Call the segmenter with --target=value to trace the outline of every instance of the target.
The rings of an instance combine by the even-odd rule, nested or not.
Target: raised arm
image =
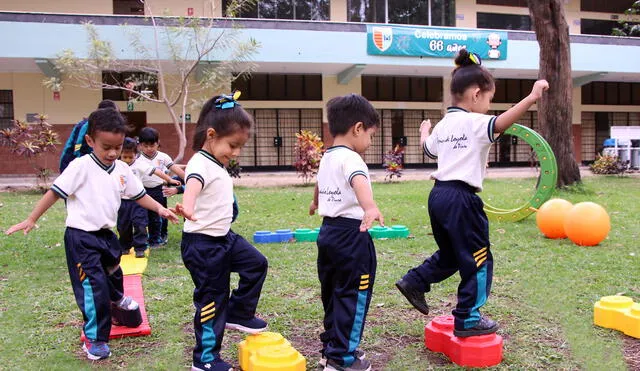
[[[539,80],[535,82],[530,94],[508,110],[497,117],[494,128],[494,132],[502,133],[521,117],[542,95],[544,91],[548,90],[549,86],[548,82],[545,80]]]
[[[25,235],[31,231],[34,228],[37,221],[59,198],[57,194],[51,190],[48,190],[38,202],[28,217],[23,221],[10,227],[5,233],[9,235],[23,229]]]

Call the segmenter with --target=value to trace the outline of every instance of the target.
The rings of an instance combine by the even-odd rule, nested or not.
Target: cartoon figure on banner
[[[492,33],[488,35],[487,39],[487,43],[490,47],[490,50],[488,52],[488,57],[491,59],[499,59],[501,54],[501,53],[498,49],[498,48],[502,43],[500,35],[496,33]]]

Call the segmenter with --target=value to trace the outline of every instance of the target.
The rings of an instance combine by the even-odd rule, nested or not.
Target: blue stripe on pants
[[[89,339],[93,340],[97,339],[97,315],[94,300],[93,290],[90,282],[88,276],[82,283],[84,291],[84,312],[87,318],[84,328],[85,336]]]
[[[486,292],[487,276],[487,265],[483,265],[481,269],[476,273],[477,287],[477,292],[476,303],[472,308],[469,317],[464,320],[464,328],[472,328],[477,325],[477,324],[480,319],[480,313],[478,309],[483,306],[486,302],[487,298]]]

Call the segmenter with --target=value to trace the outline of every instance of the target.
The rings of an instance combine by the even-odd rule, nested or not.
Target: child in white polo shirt
[[[314,197],[310,207],[310,214],[315,214],[316,208],[323,219],[317,242],[318,252],[317,264],[324,314],[324,331],[320,336],[323,345],[320,366],[325,370],[371,370],[371,364],[359,347],[372,294],[377,265],[375,248],[368,230],[376,219],[383,225],[383,217],[374,201],[367,166],[361,156],[370,146],[380,120],[379,114],[366,98],[352,94],[333,98],[327,104],[327,113],[330,132],[335,138],[332,147],[328,148],[320,163]]]
[[[231,224],[234,219],[234,200],[232,179],[225,168],[231,159],[236,158],[249,137],[253,119],[236,101],[238,95],[237,91],[233,96],[217,96],[209,100],[202,108],[195,131],[193,149],[198,152],[189,160],[186,170],[186,187],[183,197],[183,204],[176,204],[176,212],[192,219],[185,222],[181,247],[183,262],[190,273],[195,286],[193,298],[195,308],[194,323],[196,345],[193,351],[192,370],[225,371],[232,369],[230,364],[221,359],[219,354],[224,334],[225,327],[249,333],[256,333],[266,329],[267,323],[255,315],[263,283],[266,277],[268,265],[266,258],[253,246],[242,237],[231,230]],[[237,288],[230,294],[230,272],[237,272],[240,278]]]
[[[140,152],[137,160],[142,164],[154,167],[163,172],[169,170],[173,172],[184,180],[184,172],[181,167],[174,163],[170,156],[164,152],[158,151],[159,145],[159,134],[156,129],[149,127],[145,127],[140,132],[138,137]],[[150,209],[148,215],[148,221],[149,243],[150,247],[158,247],[166,244],[168,240],[167,225],[159,215]],[[155,174],[142,174],[142,182],[147,192],[152,198],[165,207],[167,206],[167,200],[162,191],[164,180]]]
[[[86,139],[93,152],[72,161],[37,204],[26,220],[9,228],[5,234],[11,234],[23,229],[25,235],[35,227],[36,222],[60,197],[66,200],[67,218],[64,238],[68,269],[76,301],[83,315],[84,323],[83,329],[87,339],[83,344],[83,349],[91,361],[111,356],[108,343],[112,320],[112,310],[138,310],[138,304],[123,293],[123,282],[122,271],[119,265],[121,254],[118,239],[111,229],[116,225],[116,219],[122,196],[130,197],[144,207],[155,211],[177,223],[178,218],[147,195],[140,181],[133,173],[127,164],[118,160],[125,136],[125,122],[119,111],[109,108],[95,110],[89,117],[89,127]]]
[[[490,292],[493,272],[493,259],[490,249],[488,222],[481,198],[476,195],[482,188],[490,148],[495,139],[494,134],[502,133],[534,104],[548,87],[546,80],[536,81],[530,94],[517,104],[499,116],[486,115],[495,91],[494,80],[489,71],[482,67],[480,57],[462,48],[455,61],[457,66],[452,73],[451,92],[453,106],[448,108],[447,113],[429,135],[430,121],[423,122],[420,128],[421,142],[426,155],[438,161],[438,169],[430,176],[435,179],[435,184],[429,196],[428,210],[434,237],[439,249],[421,265],[410,270],[396,285],[401,292],[414,307],[426,315],[429,311],[424,294],[430,290],[430,284],[442,281],[459,271],[461,279],[458,289],[458,302],[454,311],[454,336],[467,337],[493,333],[499,328],[496,322],[481,315],[478,309],[484,305]]]

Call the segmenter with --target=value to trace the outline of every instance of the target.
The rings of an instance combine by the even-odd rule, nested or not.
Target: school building
[[[418,128],[424,118],[437,122],[450,102],[449,89],[454,54],[461,46],[477,52],[497,80],[492,113],[503,112],[527,94],[538,75],[539,49],[524,0],[258,0],[255,6],[243,9],[235,23],[240,26],[241,38],[253,38],[262,45],[252,59],[258,67],[249,80],[237,80],[233,87],[242,90],[241,104],[255,116],[255,129],[239,160],[244,169],[292,168],[295,133],[303,129],[312,130],[330,142],[323,107],[331,97],[351,93],[363,94],[380,110],[382,124],[364,160],[372,166],[380,166],[383,154],[398,144],[405,145],[405,163],[409,166],[434,165],[420,149]],[[175,157],[178,142],[169,115],[163,106],[147,102],[128,103],[121,91],[84,89],[67,85],[57,94],[42,85],[43,79],[56,75],[51,62],[63,49],[71,49],[81,56],[87,52],[87,32],[83,22],[92,22],[102,38],[112,43],[119,59],[134,59],[136,54],[127,37],[127,32],[135,32],[152,42],[153,32],[142,2],[137,0],[3,0],[0,5],[0,128],[7,128],[13,119],[32,120],[34,113],[45,113],[64,141],[73,125],[92,111],[102,99],[113,99],[136,127],[148,125],[160,130],[162,150]],[[640,126],[640,38],[609,36],[634,0],[565,0],[564,5],[571,36],[571,60],[573,72],[573,141],[576,158],[581,162],[593,161],[608,136],[610,126]],[[206,7],[204,0],[147,0],[155,14],[222,18],[229,1],[213,0],[213,7]],[[530,146],[516,140],[502,140],[492,148],[490,163],[497,166],[529,164],[534,158]],[[0,147],[0,174],[33,174],[32,165]],[[537,129],[535,106],[518,123]],[[49,154],[38,163],[57,171],[57,154]],[[132,71],[102,71],[103,78],[125,79]],[[190,112],[191,122],[188,126],[188,142],[198,116],[198,112]],[[216,58],[202,62],[202,68],[213,68]],[[187,150],[186,162],[193,151]]]

